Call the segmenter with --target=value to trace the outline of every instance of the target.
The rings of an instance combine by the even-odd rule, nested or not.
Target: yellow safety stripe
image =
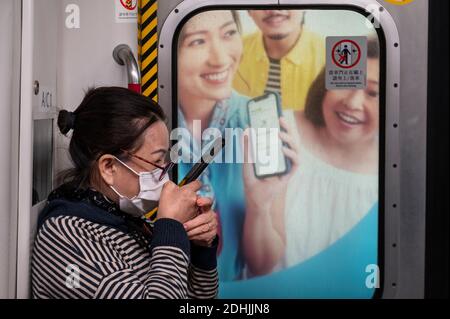
[[[157,7],[158,5],[157,0],[139,0],[138,7],[138,51],[141,74],[141,80],[142,94],[150,97],[157,103],[157,90],[158,86],[157,79],[158,75],[157,58],[158,53],[157,42]]]
[[[138,0],[138,55],[141,74],[141,91],[143,95],[150,97],[156,102],[158,101],[158,83],[157,79],[158,75],[158,68],[157,63],[158,51],[157,42],[158,38],[157,31],[157,12],[158,4],[157,0]],[[145,215],[147,219],[154,221],[156,217],[157,207],[155,209]]]

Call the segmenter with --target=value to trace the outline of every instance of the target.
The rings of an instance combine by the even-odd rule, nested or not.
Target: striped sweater
[[[172,219],[160,219],[155,222],[149,247],[142,247],[133,236],[116,228],[90,221],[75,215],[63,215],[47,218],[40,227],[35,242],[32,257],[32,298],[93,298],[126,299],[179,298],[215,298],[218,290],[218,282],[216,254],[217,242],[210,248],[191,245],[182,224]]]

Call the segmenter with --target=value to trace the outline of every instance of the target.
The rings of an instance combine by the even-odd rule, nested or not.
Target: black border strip
[[[430,0],[429,5],[428,81],[427,132],[427,145],[426,218],[425,285],[425,298],[448,298],[449,244],[448,240],[449,228],[449,202],[448,165],[449,159],[448,148],[449,142],[448,138],[449,116],[449,95],[448,91],[449,81],[449,67],[448,22],[449,2],[440,0]]]

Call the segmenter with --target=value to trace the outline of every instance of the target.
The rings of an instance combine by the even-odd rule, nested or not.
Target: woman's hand
[[[190,240],[196,245],[201,246],[210,247],[213,241],[217,237],[218,223],[217,215],[211,208],[213,201],[209,198],[199,197],[197,200],[197,205],[200,212],[198,216],[191,220],[183,224]]]
[[[159,204],[157,218],[170,218],[179,221],[180,223],[184,223],[189,220],[190,220],[198,215],[197,197],[196,193],[201,187],[201,181],[196,181],[192,182],[182,187],[180,187],[171,181],[164,184],[161,194]]]
[[[280,131],[279,136],[282,142],[286,144],[281,147],[284,154],[291,162],[291,168],[289,173],[279,176],[268,177],[260,179],[255,176],[253,165],[252,154],[251,149],[249,149],[251,142],[248,141],[248,133],[244,137],[244,155],[249,155],[250,157],[248,161],[245,157],[243,168],[244,185],[246,194],[247,205],[251,207],[256,211],[261,212],[268,212],[271,204],[280,191],[284,189],[292,175],[294,174],[298,167],[298,146],[294,138],[294,134],[298,134],[287,123],[285,119],[281,116],[280,121],[280,125],[286,132]]]

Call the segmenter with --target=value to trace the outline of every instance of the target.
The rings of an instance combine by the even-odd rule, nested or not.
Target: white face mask
[[[121,210],[135,217],[140,217],[146,214],[158,206],[158,204],[163,186],[169,179],[167,172],[161,180],[159,180],[162,170],[160,169],[156,169],[150,172],[143,172],[139,173],[134,170],[123,162],[116,158],[119,162],[139,177],[140,191],[136,196],[129,198],[121,194],[112,186],[109,187],[120,197],[119,205]]]

